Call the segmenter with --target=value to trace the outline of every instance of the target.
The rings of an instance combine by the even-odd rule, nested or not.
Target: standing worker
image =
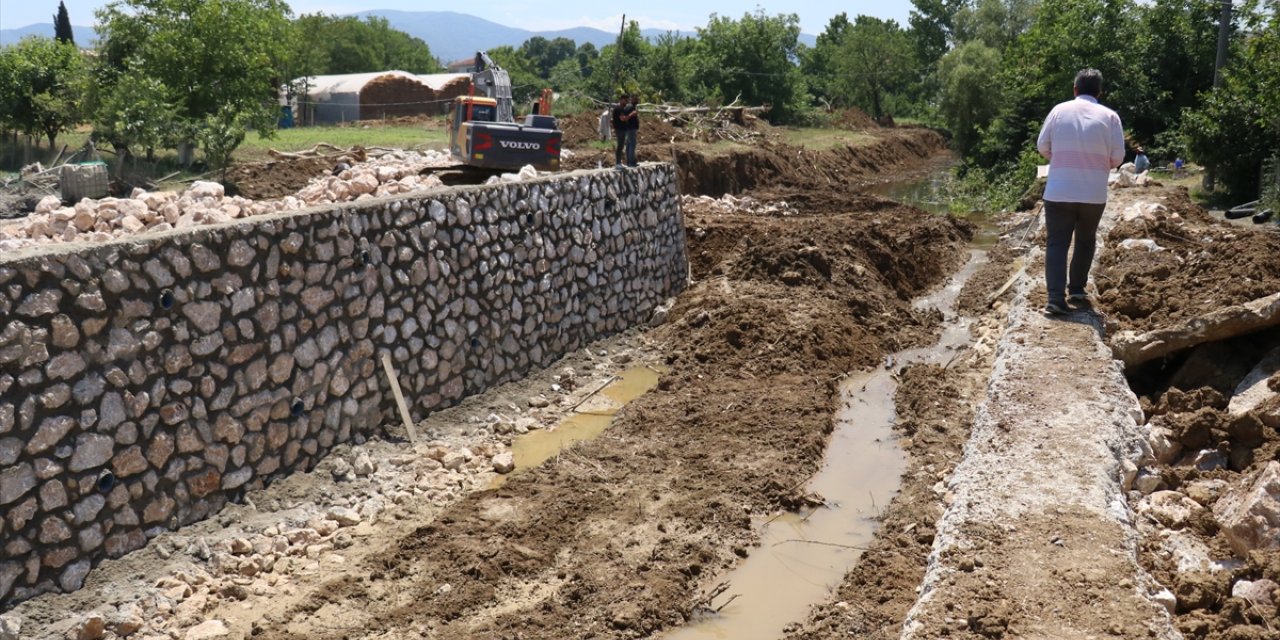
[[[1142,147],[1138,147],[1136,150],[1136,154],[1134,162],[1136,173],[1140,174],[1149,170],[1150,166],[1150,162]]]
[[[1085,288],[1096,246],[1096,232],[1107,201],[1109,172],[1124,161],[1125,141],[1120,118],[1116,113],[1098,102],[1102,89],[1103,77],[1097,69],[1087,68],[1077,73],[1074,82],[1075,99],[1055,106],[1046,119],[1037,141],[1038,150],[1051,164],[1043,198],[1047,236],[1045,274],[1048,299],[1045,311],[1054,316],[1068,313],[1067,301],[1088,304]],[[1074,234],[1075,245],[1068,271],[1067,253]]]
[[[619,97],[618,104],[612,109],[612,118],[613,130],[616,142],[615,151],[615,168],[620,169],[622,168],[623,155],[626,138],[627,124],[625,118],[626,113],[630,107],[627,96],[623,95]]]
[[[633,93],[630,97],[630,110],[627,115],[626,123],[627,127],[626,155],[628,167],[637,167],[636,150],[638,139],[639,125],[638,96]]]

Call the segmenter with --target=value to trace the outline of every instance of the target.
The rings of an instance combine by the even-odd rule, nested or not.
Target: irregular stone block
[[[79,435],[76,439],[75,450],[67,467],[73,472],[77,472],[101,466],[111,459],[114,448],[114,438],[107,436],[93,433]]]
[[[24,462],[0,471],[0,505],[6,505],[14,502],[23,497],[28,492],[35,487],[36,477],[33,469],[30,464]]]
[[[1280,548],[1280,463],[1272,460],[1263,468],[1251,476],[1242,479],[1240,483],[1220,498],[1214,506],[1213,512],[1234,552],[1243,558],[1252,550],[1267,550]]]

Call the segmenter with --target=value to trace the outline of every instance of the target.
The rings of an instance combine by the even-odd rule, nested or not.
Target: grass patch
[[[839,147],[853,147],[860,146],[874,142],[877,138],[873,135],[863,132],[838,129],[804,127],[806,128],[788,128],[783,131],[781,139],[784,143],[795,146],[810,149],[824,150]]]

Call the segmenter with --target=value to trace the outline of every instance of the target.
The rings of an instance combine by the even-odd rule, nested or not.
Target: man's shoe
[[[1045,308],[1045,313],[1056,316],[1066,315],[1071,312],[1064,304],[1050,301]]]
[[[620,163],[616,164],[615,163],[614,169],[620,170],[624,169],[624,165]]]
[[[1087,293],[1073,293],[1068,296],[1067,301],[1073,304],[1085,305],[1089,304],[1089,299]]]

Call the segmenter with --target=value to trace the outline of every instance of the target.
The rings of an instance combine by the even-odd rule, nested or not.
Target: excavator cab
[[[465,149],[467,142],[468,128],[466,124],[472,122],[495,122],[497,118],[497,101],[492,98],[472,96],[460,96],[455,98],[455,102],[449,118],[450,144],[451,154],[462,159],[466,157]]]
[[[554,117],[550,116],[550,91],[544,93],[545,112],[527,117],[523,123],[514,122],[509,75],[482,51],[475,56],[479,67],[472,73],[472,89],[486,94],[455,97],[449,124],[450,152],[456,161],[475,167],[493,170],[516,170],[528,164],[544,171],[557,171],[560,167],[560,147],[562,136]]]

